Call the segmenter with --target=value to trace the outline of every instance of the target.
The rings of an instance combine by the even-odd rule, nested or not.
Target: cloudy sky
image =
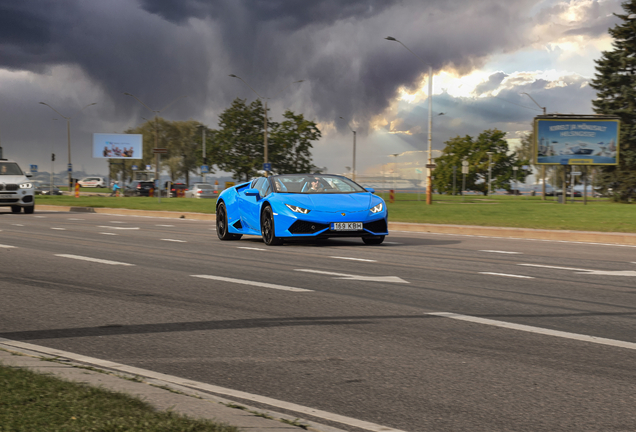
[[[550,113],[592,114],[591,101],[596,95],[587,82],[595,75],[595,59],[612,46],[607,30],[619,21],[612,13],[623,13],[619,0],[424,0],[124,0],[93,1],[71,0],[3,0],[0,4],[0,142],[6,157],[15,159],[24,167],[34,163],[49,171],[51,152],[57,155],[56,172],[68,163],[66,121],[39,101],[45,102],[71,119],[73,167],[93,173],[106,173],[106,161],[91,158],[92,132],[119,133],[142,122],[153,114],[124,92],[130,92],[156,111],[185,95],[160,114],[170,120],[196,119],[215,129],[219,114],[237,97],[253,100],[256,95],[242,82],[227,75],[239,75],[269,101],[272,119],[279,121],[285,108],[301,113],[318,123],[324,137],[314,145],[314,163],[338,174],[352,166],[352,128],[357,130],[357,172],[372,174],[389,169],[397,157],[398,168],[409,170],[426,157],[428,125],[428,66],[433,67],[433,149],[443,149],[445,140],[460,135],[474,135],[493,127],[507,132],[512,145],[541,111],[526,92]],[[387,36],[398,38],[413,54],[398,43],[383,39]],[[303,78],[304,83],[288,85]]]

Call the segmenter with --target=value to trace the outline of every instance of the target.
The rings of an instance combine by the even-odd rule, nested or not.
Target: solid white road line
[[[636,276],[636,271],[632,270],[622,270],[617,271],[603,270],[599,270],[583,269],[563,267],[550,266],[530,264],[518,264],[520,265],[547,268],[567,270],[582,272],[577,274],[596,275],[619,276],[634,277]]]
[[[134,266],[135,264],[126,263],[107,260],[89,257],[80,256],[68,254],[56,254],[55,256],[80,260],[104,264],[113,265]]]
[[[36,345],[23,342],[0,338],[1,345],[11,351],[11,347],[30,351],[34,353],[39,353],[54,357],[60,357],[134,375],[162,381],[166,383],[174,384],[192,389],[196,389],[221,395],[229,396],[260,403],[285,410],[347,425],[371,432],[405,432],[405,431],[384,426],[369,422],[279,400],[267,397],[204,383],[122,364],[46,347]]]
[[[494,326],[510,329],[552,336],[582,341],[636,350],[636,343],[622,341],[597,337],[586,335],[566,332],[519,324],[512,323],[482,318],[446,312],[436,312],[434,313],[427,313],[427,315],[434,315],[459,320]]]
[[[368,276],[354,275],[331,272],[322,271],[309,269],[295,269],[295,271],[328,275],[333,276],[337,276],[337,279],[352,280],[366,281],[379,282],[402,283],[410,283],[400,278],[395,276]]]
[[[268,288],[287,291],[298,292],[313,292],[313,290],[297,288],[254,281],[245,280],[230,278],[223,277],[210,275],[190,275],[193,277],[215,280],[246,285]]]
[[[479,274],[492,275],[502,276],[507,277],[519,278],[534,279],[534,277],[518,275],[510,274],[499,273],[491,272],[479,272]]]
[[[184,243],[187,241],[175,239],[161,239],[159,240],[173,242],[179,242]]]
[[[138,230],[141,228],[137,227],[121,227],[103,226],[97,226],[100,228],[118,229],[121,230]]]
[[[378,262],[375,260],[365,259],[349,257],[345,257],[331,256],[331,258],[349,260],[359,261],[368,262]]]
[[[4,245],[0,244],[0,248],[15,248],[15,246],[9,245]]]
[[[506,251],[492,250],[478,250],[481,252],[497,253],[506,254],[521,254],[523,253],[517,252]]]
[[[266,249],[259,248],[247,247],[236,247],[239,249],[253,250],[262,251],[266,251]]]

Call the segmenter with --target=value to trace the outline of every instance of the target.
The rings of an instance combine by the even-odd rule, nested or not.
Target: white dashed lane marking
[[[266,249],[259,248],[247,247],[236,247],[239,249],[253,250],[260,251],[266,251]]]
[[[155,226],[159,227],[174,227],[174,225],[164,225],[163,225],[160,224]]]
[[[135,264],[126,263],[120,262],[101,259],[89,257],[81,256],[66,254],[56,254],[55,256],[85,261],[98,263],[111,265],[134,266]]]
[[[345,257],[331,256],[331,258],[347,260],[361,261],[364,262],[378,262],[375,260],[365,259],[349,257]]]
[[[102,232],[99,234],[107,235],[116,236],[119,234],[114,233]]]
[[[433,315],[458,320],[511,329],[546,335],[606,345],[636,350],[636,343],[627,342],[623,341],[603,338],[580,334],[566,332],[519,324],[512,323],[488,319],[477,317],[458,314],[447,312],[436,312],[434,313],[428,313],[425,315]]]
[[[9,245],[4,245],[0,244],[0,248],[15,248],[15,246]]]
[[[521,254],[523,253],[517,252],[506,251],[492,250],[480,250],[480,252],[496,253],[505,254]]]
[[[304,289],[279,285],[253,281],[236,279],[210,275],[191,275],[192,277],[215,280],[233,283],[273,289],[280,290],[296,292],[312,292],[313,290]]]
[[[499,273],[489,272],[479,272],[479,274],[490,275],[502,276],[506,277],[519,278],[534,279],[534,277],[518,275],[510,274]]]
[[[161,239],[159,240],[173,242],[179,242],[184,243],[187,241],[175,239]]]
[[[141,228],[137,227],[121,227],[103,226],[97,226],[100,228],[116,229],[121,230],[138,230]]]

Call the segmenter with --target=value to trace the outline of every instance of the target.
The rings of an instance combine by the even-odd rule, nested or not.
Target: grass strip
[[[615,203],[607,199],[590,199],[584,206],[582,198],[576,198],[575,204],[568,200],[566,205],[561,204],[551,198],[544,201],[540,197],[495,195],[488,197],[473,195],[464,197],[458,196],[434,196],[433,205],[427,205],[423,193],[418,202],[416,194],[396,193],[396,202],[387,204],[390,222],[402,222],[524,228],[540,229],[636,233],[636,205]],[[203,213],[211,214],[215,212],[216,199],[177,198],[162,198],[160,204],[157,198],[139,197],[119,197],[84,196],[77,198],[66,196],[37,196],[36,201],[36,212],[38,204],[96,207],[125,208],[143,210],[156,210]]]
[[[110,432],[145,432],[149,431],[164,432],[239,432],[238,428],[217,423],[207,420],[197,420],[172,412],[157,411],[150,405],[138,399],[126,395],[76,383],[64,381],[50,376],[36,373],[25,369],[13,368],[0,365],[0,431],[79,432],[91,431]]]

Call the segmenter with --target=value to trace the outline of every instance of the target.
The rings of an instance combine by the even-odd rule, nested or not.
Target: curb
[[[576,242],[632,246],[636,246],[636,234],[628,233],[609,233],[589,231],[555,230],[477,226],[395,222],[389,222],[389,231],[415,232],[458,235],[495,237],[500,238],[543,240]],[[38,210],[69,212],[84,212],[119,215],[172,218],[212,221],[216,221],[216,215],[190,212],[154,211],[108,208],[75,207],[67,206],[39,205]]]

